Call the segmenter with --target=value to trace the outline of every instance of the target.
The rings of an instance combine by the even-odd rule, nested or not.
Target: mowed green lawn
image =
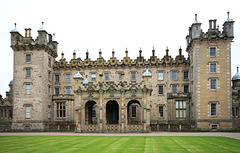
[[[150,137],[146,136],[138,137],[120,137],[88,136],[0,136],[0,152],[12,152],[16,153],[21,152],[49,152],[51,153],[56,152],[60,153],[79,152],[83,152],[85,153],[92,152],[96,153],[101,152],[111,153],[120,152],[126,153],[127,152],[139,153],[140,152],[172,152],[176,153],[183,152],[236,152],[240,153],[240,140],[233,139],[224,137]]]

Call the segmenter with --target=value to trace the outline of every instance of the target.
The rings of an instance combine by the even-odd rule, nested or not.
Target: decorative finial
[[[90,58],[89,57],[89,53],[87,48],[86,55],[86,59]]]
[[[166,51],[166,56],[168,56],[168,51],[169,53],[168,45]]]
[[[237,73],[239,73],[239,66],[237,64]]]
[[[230,12],[229,11],[227,12],[228,16],[227,20],[231,19],[229,17]]]
[[[128,57],[128,52],[127,47],[125,53],[126,53],[126,57]]]
[[[142,51],[140,46],[139,55],[141,58],[142,56]]]
[[[14,23],[15,27],[16,30],[16,23]]]
[[[155,50],[153,46],[152,55],[153,56],[155,56]]]
[[[102,53],[100,48],[99,53],[99,58],[103,57],[101,55]]]
[[[113,47],[112,52],[112,57],[114,57],[115,52]]]
[[[197,22],[197,14],[195,14],[195,22]]]
[[[180,45],[179,52],[180,57],[182,54],[182,50]]]
[[[62,60],[64,58],[64,54],[62,50],[62,55],[61,53],[62,56]]]

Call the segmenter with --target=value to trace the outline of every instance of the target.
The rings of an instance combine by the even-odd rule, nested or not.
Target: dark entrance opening
[[[106,114],[107,124],[119,124],[119,106],[117,102],[112,100],[110,101],[108,101],[106,107]]]
[[[95,101],[88,101],[85,105],[85,124],[97,124],[97,111],[96,113],[97,109],[97,105]]]
[[[136,100],[132,100],[128,102],[127,108],[127,112],[128,124],[141,124],[142,120],[141,121],[142,117],[142,111],[140,102]]]

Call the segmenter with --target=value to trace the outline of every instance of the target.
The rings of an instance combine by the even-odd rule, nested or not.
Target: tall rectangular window
[[[238,109],[240,108],[236,107],[236,117],[238,117],[239,111]]]
[[[163,95],[163,85],[159,85],[158,88],[158,93],[159,95]]]
[[[66,82],[70,82],[70,74],[66,74]]]
[[[132,118],[135,118],[136,116],[136,106],[132,106]]]
[[[185,118],[186,116],[186,101],[176,101],[176,118]]]
[[[56,105],[56,114],[58,115],[55,115],[59,118],[63,118],[66,117],[66,103],[64,102],[57,102]]]
[[[26,69],[26,77],[29,78],[31,77],[31,69]]]
[[[55,88],[55,94],[58,95],[59,95],[59,88]]]
[[[2,119],[4,115],[3,114],[3,110],[2,111],[1,109],[0,116]]]
[[[31,84],[26,84],[26,94],[31,94]]]
[[[96,117],[96,107],[92,107],[92,117]]]
[[[104,79],[107,83],[109,80],[109,73],[104,73]]]
[[[55,82],[59,82],[59,75],[57,75],[59,74],[55,75]]]
[[[217,104],[215,103],[211,103],[211,116],[216,116],[217,114]]]
[[[211,63],[210,66],[210,73],[216,73],[216,63]]]
[[[93,73],[92,72],[91,77],[92,82],[95,82],[96,80],[96,75],[97,74]]]
[[[184,71],[184,79],[188,79],[188,71]]]
[[[136,72],[131,72],[131,81],[136,81]]]
[[[212,90],[216,90],[216,79],[210,79],[210,89]]]
[[[159,117],[162,118],[163,118],[164,114],[163,110],[163,106],[159,106]]]
[[[66,88],[66,94],[70,94],[70,88]]]
[[[216,55],[216,48],[215,47],[211,47],[210,50],[210,57],[215,57]]]
[[[26,108],[25,112],[26,110],[26,118],[30,118],[31,116],[31,107],[29,106],[24,107]]]
[[[177,72],[172,72],[172,80],[177,80]]]
[[[189,92],[189,86],[188,85],[184,85],[184,92],[186,92],[184,93]]]
[[[29,63],[31,62],[31,54],[26,54],[26,62]]]
[[[177,85],[172,85],[172,93],[176,93],[177,91]]]
[[[48,61],[48,66],[51,67],[51,58],[49,56]]]
[[[122,76],[121,78],[122,73],[117,73],[117,75],[118,81],[122,81],[121,80]]]
[[[163,80],[163,72],[158,72],[158,80]]]

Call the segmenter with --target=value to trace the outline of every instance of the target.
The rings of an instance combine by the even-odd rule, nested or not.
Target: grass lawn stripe
[[[132,152],[147,152],[179,152],[177,153],[186,152],[239,152],[240,148],[240,140],[230,138],[222,137],[190,137],[185,136],[171,137],[152,137],[148,136],[138,137],[125,137],[88,136],[0,136],[0,152],[12,152],[16,153],[21,152],[31,152],[35,153],[39,152],[51,152],[49,153],[60,152],[68,153],[75,152],[95,152],[93,153],[100,152],[112,153],[125,152],[123,153]]]

